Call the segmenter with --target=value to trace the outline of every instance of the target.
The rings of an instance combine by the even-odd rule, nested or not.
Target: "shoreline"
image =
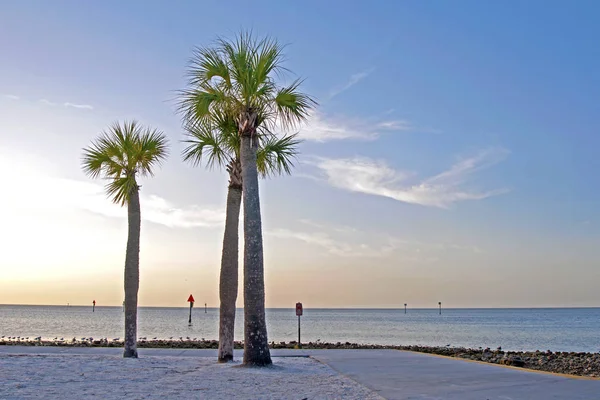
[[[600,309],[596,304],[589,306],[508,306],[504,307],[500,306],[496,307],[444,307],[444,310],[519,310],[550,310],[593,309]],[[404,308],[395,306],[383,307],[371,307],[358,306],[354,307],[318,307],[304,308],[305,311],[342,310],[355,311],[353,310],[366,311],[398,311],[403,313]],[[36,304],[14,303],[1,303],[0,307],[55,307],[59,308],[64,307],[85,308],[90,309],[93,307],[89,304]],[[152,305],[150,306],[138,306],[138,309],[179,309],[187,312],[188,307],[182,307],[181,305],[163,306]],[[439,307],[414,307],[407,310],[412,311],[433,311],[437,314]],[[123,305],[97,305],[95,309],[121,309]],[[294,311],[295,307],[266,307],[265,310],[277,310]],[[217,311],[219,307],[212,306],[207,308],[208,310]],[[243,307],[236,307],[236,311],[243,313]],[[198,306],[203,309],[204,307]]]
[[[344,342],[329,343],[325,342],[302,343],[302,349],[328,350],[345,349],[384,349],[408,351],[430,354],[488,363],[562,374],[597,378],[600,377],[600,353],[578,352],[526,351],[505,351],[501,349],[491,350],[490,348],[478,349],[459,347],[425,346],[415,345],[379,345]],[[67,341],[34,339],[30,340],[8,340],[0,339],[0,345],[15,346],[99,347],[122,347],[124,342],[117,340],[97,339],[87,338],[80,340],[75,339]],[[208,349],[218,349],[218,340],[196,340],[180,338],[167,340],[157,339],[148,340],[144,339],[138,341],[138,348]],[[271,342],[269,348],[274,349],[293,349],[298,348],[296,340],[287,342]],[[235,341],[235,349],[243,349],[243,342]]]

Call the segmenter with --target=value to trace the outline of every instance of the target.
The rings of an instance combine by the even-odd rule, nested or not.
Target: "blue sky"
[[[108,304],[120,304],[125,227],[122,210],[115,209],[80,171],[80,151],[110,122],[132,117],[165,131],[172,140],[172,156],[155,178],[144,183],[141,303],[148,305],[177,305],[180,294],[195,291],[215,305],[226,178],[223,173],[191,168],[180,161],[182,131],[174,107],[175,91],[184,87],[185,67],[194,46],[208,46],[218,36],[232,37],[242,28],[274,36],[286,45],[287,67],[306,80],[303,88],[321,103],[299,134],[305,138],[294,176],[271,179],[261,185],[264,218],[268,306],[284,307],[303,299],[307,305],[392,307],[404,303],[433,307],[440,299],[450,306],[525,306],[598,305],[598,261],[600,192],[597,185],[600,66],[598,46],[600,6],[590,1],[566,2],[550,1],[364,2],[350,6],[345,2],[141,2],[13,1],[0,4],[0,174],[15,188],[0,200],[5,227],[2,240],[10,249],[0,257],[0,267],[11,271],[0,283],[0,303],[27,303],[26,288],[45,288],[39,303],[86,303],[90,292]]]

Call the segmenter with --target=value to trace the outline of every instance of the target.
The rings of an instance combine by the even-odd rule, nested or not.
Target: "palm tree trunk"
[[[225,227],[222,254],[220,278],[220,312],[218,362],[225,362],[233,360],[236,303],[238,288],[238,238],[239,219],[242,197],[242,189],[239,162],[233,161],[230,166],[230,181],[227,198]]]
[[[124,280],[125,300],[125,324],[124,357],[132,357],[137,358],[137,307],[139,284],[139,262],[140,240],[141,218],[139,195],[139,188],[136,184],[136,188],[132,190],[128,202],[128,237],[126,254]]]
[[[241,145],[241,157],[243,188],[244,222],[244,235],[245,239],[244,256],[244,317],[245,321],[244,328],[244,365],[263,366],[272,364],[268,343],[265,313],[264,271],[262,230],[257,167],[257,143],[256,136],[242,130]]]

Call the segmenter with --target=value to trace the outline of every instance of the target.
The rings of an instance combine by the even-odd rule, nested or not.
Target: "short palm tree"
[[[242,197],[242,181],[240,157],[240,140],[235,122],[219,116],[208,123],[190,125],[186,129],[186,147],[183,152],[183,158],[196,166],[204,162],[209,167],[225,167],[229,174],[229,182],[226,206],[226,217],[222,251],[220,278],[220,312],[218,362],[225,362],[233,360],[236,305],[238,286],[238,233],[239,219]],[[299,141],[295,134],[278,138],[272,135],[260,137],[260,143],[257,153],[257,166],[259,174],[263,177],[278,174],[290,174]]]
[[[269,135],[277,127],[288,129],[305,120],[315,103],[311,97],[298,91],[301,80],[296,80],[287,86],[278,86],[274,76],[285,71],[282,65],[282,48],[275,39],[267,38],[258,41],[248,33],[241,33],[234,41],[219,39],[214,48],[201,48],[196,50],[189,71],[189,89],[182,91],[180,107],[186,121],[198,124],[207,124],[217,112],[229,116],[235,121],[240,143],[240,160],[243,185],[244,227],[244,365],[264,366],[272,363],[268,346],[265,307],[263,248],[262,227],[259,194],[257,156],[261,136]]]
[[[93,178],[101,177],[107,180],[106,191],[113,202],[122,206],[127,205],[128,211],[128,237],[126,250],[124,275],[125,309],[125,324],[124,357],[137,357],[137,307],[139,283],[139,262],[141,215],[139,193],[138,177],[152,176],[154,168],[164,160],[168,153],[168,143],[166,137],[162,132],[141,126],[136,121],[121,123],[115,123],[88,147],[83,151],[83,169],[85,173]]]

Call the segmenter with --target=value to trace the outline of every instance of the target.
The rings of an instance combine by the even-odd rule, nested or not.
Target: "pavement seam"
[[[378,390],[364,383],[357,380],[353,377],[344,373],[341,371],[337,369],[328,363],[319,359],[314,356],[310,355],[308,357],[320,363],[321,364],[325,365],[340,375],[347,378],[364,387],[371,391],[374,394],[384,400],[388,400],[380,394]]]

